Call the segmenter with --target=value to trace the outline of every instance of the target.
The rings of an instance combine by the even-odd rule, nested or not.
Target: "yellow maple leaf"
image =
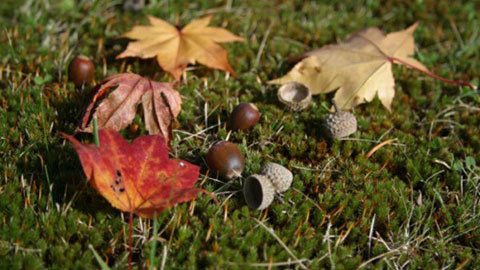
[[[282,84],[293,81],[301,83],[310,88],[313,94],[327,93],[337,90],[334,100],[341,109],[348,109],[365,102],[370,102],[377,95],[383,105],[390,111],[394,95],[394,78],[392,72],[392,63],[396,62],[421,71],[425,73],[429,73],[424,65],[410,56],[414,54],[414,44],[413,33],[417,27],[417,23],[406,29],[386,35],[378,28],[368,28],[353,35],[343,43],[323,46],[319,49],[306,53],[306,57],[300,62],[286,75],[269,83]]]
[[[122,35],[122,37],[137,40],[129,43],[126,50],[116,57],[118,58],[131,57],[149,58],[156,57],[158,64],[166,71],[170,73],[178,80],[188,64],[193,64],[197,61],[202,64],[212,68],[224,70],[234,75],[235,74],[228,61],[227,56],[227,52],[217,43],[239,41],[244,41],[244,38],[235,35],[223,28],[207,26],[211,20],[211,15],[191,22],[183,28],[179,29],[165,21],[152,16],[148,16],[151,26],[136,26],[130,31]]]

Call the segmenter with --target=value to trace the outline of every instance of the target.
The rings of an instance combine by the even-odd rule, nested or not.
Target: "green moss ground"
[[[477,92],[437,81],[395,65],[396,91],[392,114],[385,110],[378,100],[355,109],[360,131],[346,141],[327,142],[322,135],[320,125],[332,96],[315,96],[312,107],[300,113],[290,112],[276,100],[276,87],[266,85],[266,81],[283,75],[293,65],[287,60],[311,48],[342,40],[350,33],[368,26],[377,26],[388,32],[400,30],[420,20],[415,37],[418,48],[416,57],[441,76],[479,83],[480,5],[469,1],[347,1],[343,4],[332,1],[307,2],[271,1],[151,1],[141,13],[124,12],[120,5],[107,1],[4,0],[0,2],[0,180],[0,269],[91,269],[100,267],[89,248],[90,244],[112,268],[126,269],[128,218],[113,208],[87,184],[74,149],[59,137],[58,131],[73,133],[88,100],[88,91],[78,92],[67,80],[66,67],[73,54],[86,54],[96,62],[96,81],[125,69],[166,82],[171,79],[151,60],[130,59],[121,62],[114,59],[126,46],[127,40],[115,38],[135,25],[146,23],[146,13],[174,22],[186,23],[205,14],[214,14],[213,24],[220,25],[245,38],[248,42],[227,44],[230,61],[238,75],[235,79],[202,66],[195,66],[187,73],[185,83],[177,88],[184,98],[173,145],[177,156],[202,166],[202,175],[206,173],[205,154],[212,141],[227,138],[226,121],[234,106],[240,102],[255,102],[262,114],[260,124],[248,132],[232,132],[229,140],[239,144],[247,159],[244,176],[257,172],[262,162],[273,161],[287,165],[295,175],[292,188],[266,211],[252,211],[247,208],[240,190],[242,182],[203,176],[198,185],[217,194],[220,205],[201,194],[193,203],[181,204],[165,212],[158,218],[159,234],[154,238],[151,220],[134,219],[134,267],[140,269],[150,266],[151,242],[157,240],[154,265],[160,268],[163,260],[166,269],[242,269],[294,263],[283,267],[319,269],[386,268],[429,269],[480,268],[479,194],[480,102]],[[396,143],[381,148],[369,159],[364,155],[379,142],[396,138]],[[136,118],[139,130],[122,132],[130,140],[145,133],[141,118]],[[86,142],[91,141],[90,135],[76,136]]]

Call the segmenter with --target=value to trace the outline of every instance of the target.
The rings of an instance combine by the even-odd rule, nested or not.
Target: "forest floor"
[[[418,21],[415,57],[437,74],[450,79],[463,80],[478,84],[480,65],[480,7],[478,3],[461,1],[312,1],[151,1],[139,12],[124,11],[119,1],[28,0],[0,0],[0,193],[0,269],[92,269],[101,267],[93,250],[112,268],[126,269],[128,260],[128,216],[113,208],[88,185],[75,150],[59,136],[59,131],[73,134],[89,101],[91,85],[79,92],[68,79],[67,67],[74,54],[88,55],[95,62],[97,82],[109,75],[129,71],[160,81],[173,81],[153,60],[129,59],[116,61],[115,56],[125,49],[128,41],[117,37],[138,24],[147,24],[147,14],[184,25],[193,19],[212,14],[212,25],[223,26],[247,41],[224,44],[236,77],[199,65],[189,67],[177,89],[183,97],[182,110],[175,125],[173,147],[175,155],[201,167],[201,177],[197,186],[215,193],[220,203],[216,204],[207,196],[200,194],[194,202],[179,204],[158,216],[158,234],[154,237],[152,220],[135,217],[133,225],[133,267],[141,270],[152,265],[169,269],[235,269],[279,267],[316,269],[389,268],[432,269],[475,268],[480,266],[480,211],[478,207],[480,192],[480,99],[476,90],[444,83],[398,65],[393,66],[396,91],[391,113],[377,99],[352,110],[358,120],[358,132],[346,139],[329,142],[321,133],[321,123],[330,108],[332,95],[317,95],[308,109],[298,113],[290,111],[276,99],[276,87],[266,82],[283,75],[294,65],[288,60],[308,50],[344,40],[351,33],[373,25],[387,32],[399,31]],[[248,132],[231,132],[229,140],[238,144],[247,159],[243,177],[257,172],[263,163],[273,161],[287,166],[294,174],[293,186],[265,211],[250,210],[245,204],[241,190],[243,178],[229,181],[208,172],[204,156],[212,142],[227,139],[229,114],[239,102],[254,102],[261,112],[261,122]],[[130,140],[146,133],[142,119],[138,117],[133,121],[138,128],[127,128],[121,135]],[[367,157],[367,153],[378,144],[389,139],[396,140]],[[92,142],[91,135],[76,135],[82,142]]]

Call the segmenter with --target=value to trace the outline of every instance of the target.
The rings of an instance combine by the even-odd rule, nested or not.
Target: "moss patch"
[[[199,180],[201,188],[217,192],[220,203],[215,205],[207,196],[199,196],[195,202],[179,205],[158,217],[159,234],[154,238],[152,221],[134,218],[134,268],[148,267],[152,239],[158,240],[155,262],[165,261],[168,268],[246,269],[295,261],[290,267],[300,267],[300,262],[311,269],[329,268],[348,269],[364,266],[372,268],[391,268],[405,266],[409,268],[478,267],[480,240],[478,200],[479,196],[480,102],[477,92],[436,81],[402,67],[394,67],[396,90],[392,113],[388,113],[377,100],[355,109],[360,131],[347,140],[328,142],[323,136],[320,125],[329,107],[330,95],[315,96],[312,106],[300,113],[289,112],[276,98],[276,87],[266,85],[266,81],[283,75],[293,65],[288,59],[310,49],[342,40],[350,33],[368,26],[377,26],[388,32],[400,30],[417,21],[421,22],[415,36],[418,48],[416,57],[437,74],[449,78],[479,82],[479,5],[462,1],[375,1],[340,3],[333,1],[226,1],[150,1],[140,13],[126,12],[110,1],[6,1],[0,2],[0,159],[0,184],[0,268],[19,269],[99,268],[88,246],[92,246],[111,267],[126,268],[128,219],[114,209],[87,184],[74,150],[58,136],[58,131],[73,133],[88,102],[89,88],[78,92],[66,78],[67,64],[75,54],[89,55],[96,64],[96,80],[127,70],[164,81],[171,80],[152,60],[129,59],[118,61],[114,57],[125,48],[127,41],[116,37],[136,25],[146,23],[146,13],[183,24],[206,14],[214,14],[213,24],[220,25],[245,38],[248,42],[227,44],[230,61],[238,76],[234,78],[202,66],[194,66],[178,89],[184,98],[173,141],[175,155],[201,166],[203,175],[207,171],[205,155],[211,142],[228,137],[227,121],[230,113],[239,102],[254,102],[262,114],[260,123],[248,132],[232,132],[228,140],[238,143],[246,158],[245,176],[258,171],[262,162],[273,161],[289,167],[295,176],[292,188],[265,212],[248,210],[241,193],[241,180],[229,182],[212,174]],[[130,139],[146,133],[141,117],[134,120],[136,127],[121,133]],[[381,141],[396,138],[395,143],[382,148],[368,159],[365,154]],[[83,141],[92,141],[89,135],[79,135]]]

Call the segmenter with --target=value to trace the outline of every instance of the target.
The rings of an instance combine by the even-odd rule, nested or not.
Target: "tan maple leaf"
[[[92,111],[97,103],[99,103],[93,115],[98,117],[98,129],[108,129],[121,130],[130,124],[134,118],[139,104],[142,104],[146,128],[150,134],[160,134],[169,142],[171,138],[171,125],[175,118],[180,113],[182,100],[180,94],[172,88],[171,84],[152,81],[136,74],[130,73],[124,73],[111,76],[106,79],[97,86],[97,91],[88,107],[80,127],[80,131],[88,132],[92,132],[93,128],[90,120],[92,117]],[[106,96],[109,89],[116,87],[116,88]]]
[[[340,108],[349,109],[359,104],[370,101],[377,95],[383,105],[390,111],[395,92],[394,87],[395,83],[392,71],[392,63],[396,62],[426,73],[429,73],[424,65],[410,56],[414,54],[414,41],[413,34],[417,27],[417,22],[407,29],[385,35],[379,28],[368,28],[353,35],[343,43],[324,46],[316,50],[311,51],[305,54],[305,58],[283,77],[269,82],[271,83],[282,84],[293,81],[301,83],[310,88],[313,94],[327,93],[337,90],[334,100]]]
[[[175,79],[179,80],[183,71],[188,64],[193,64],[197,61],[202,64],[215,69],[220,69],[229,72],[234,76],[235,74],[228,61],[227,56],[227,52],[217,43],[239,41],[244,41],[244,38],[235,35],[223,28],[207,26],[211,20],[211,16],[192,21],[183,28],[179,29],[165,21],[155,17],[148,16],[151,26],[136,26],[130,31],[122,35],[127,38],[137,40],[129,43],[126,50],[116,57],[118,58],[131,57],[149,58],[156,57],[158,64],[166,71],[172,74]]]

